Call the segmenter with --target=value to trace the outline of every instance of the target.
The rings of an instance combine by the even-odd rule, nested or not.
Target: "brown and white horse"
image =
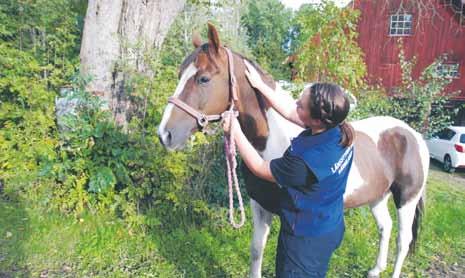
[[[291,138],[297,136],[302,129],[286,120],[270,107],[262,96],[251,87],[244,73],[245,67],[242,56],[220,45],[218,34],[214,26],[209,25],[208,43],[202,44],[198,37],[192,39],[196,50],[188,56],[180,67],[180,79],[175,92],[164,112],[158,131],[161,143],[168,149],[181,149],[192,134],[201,128],[208,119],[203,115],[218,115],[226,110],[233,101],[239,113],[239,122],[247,138],[265,160],[270,160],[281,156],[289,145]],[[397,254],[393,277],[399,277],[402,265],[411,245],[415,242],[423,207],[423,198],[429,165],[429,155],[422,137],[404,122],[390,117],[373,117],[351,123],[356,131],[354,158],[344,198],[345,208],[352,208],[368,204],[374,216],[380,233],[379,252],[375,266],[367,274],[376,277],[386,268],[389,242],[392,226],[392,222],[388,209],[388,199],[392,194],[398,213],[398,225]],[[251,204],[253,215],[253,236],[251,246],[251,258],[250,277],[260,277],[264,249],[272,220],[272,213],[261,207],[253,198]],[[282,93],[271,78],[255,65],[267,84],[276,89],[277,93]],[[235,84],[237,97],[235,101],[231,94],[231,84]],[[247,184],[255,179],[246,179]],[[275,184],[268,185],[277,188]]]

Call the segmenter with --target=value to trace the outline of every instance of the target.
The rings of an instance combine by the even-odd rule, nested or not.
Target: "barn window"
[[[412,24],[413,16],[410,14],[395,14],[390,16],[390,24],[389,35],[394,36],[404,36],[411,35],[412,33]]]
[[[457,63],[446,63],[442,64],[439,64],[437,68],[436,69],[437,74],[442,77],[449,78],[459,78],[459,64]]]

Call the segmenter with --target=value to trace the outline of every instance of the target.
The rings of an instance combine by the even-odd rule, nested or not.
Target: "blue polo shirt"
[[[280,200],[279,209],[279,214],[281,218],[282,228],[287,233],[298,236],[318,236],[332,231],[343,223],[343,195],[345,191],[347,180],[353,157],[353,147],[344,147],[340,145],[342,133],[338,126],[312,136],[311,130],[305,130],[297,137],[292,140],[290,146],[282,157],[271,161],[270,168],[275,180],[282,186],[285,196]]]

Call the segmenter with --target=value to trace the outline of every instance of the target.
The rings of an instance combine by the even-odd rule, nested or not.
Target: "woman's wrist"
[[[234,119],[231,123],[231,129],[230,131],[233,138],[235,138],[235,140],[237,140],[238,136],[239,138],[242,132],[241,128],[237,120],[238,119]]]
[[[263,94],[267,96],[265,97],[272,97],[274,93],[274,90],[266,84],[264,83],[262,90]]]

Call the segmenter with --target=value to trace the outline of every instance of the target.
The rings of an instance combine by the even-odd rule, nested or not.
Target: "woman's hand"
[[[223,113],[222,112],[223,125],[223,129],[225,133],[229,133],[233,136],[234,136],[236,132],[241,130],[240,127],[239,123],[235,114],[234,113],[234,112],[227,111]]]
[[[245,63],[247,70],[246,68],[245,74],[253,87],[258,89],[260,90],[266,85],[263,81],[260,75],[257,71],[254,66],[251,65],[248,61],[244,59],[244,63]]]
[[[269,162],[264,160],[263,159],[252,145],[245,136],[241,129],[239,122],[235,115],[230,111],[226,111],[221,115],[223,119],[223,130],[227,133],[231,133],[231,139],[235,142],[237,150],[238,150],[248,168],[258,177],[267,180],[271,182],[275,182],[274,178],[271,173]]]

